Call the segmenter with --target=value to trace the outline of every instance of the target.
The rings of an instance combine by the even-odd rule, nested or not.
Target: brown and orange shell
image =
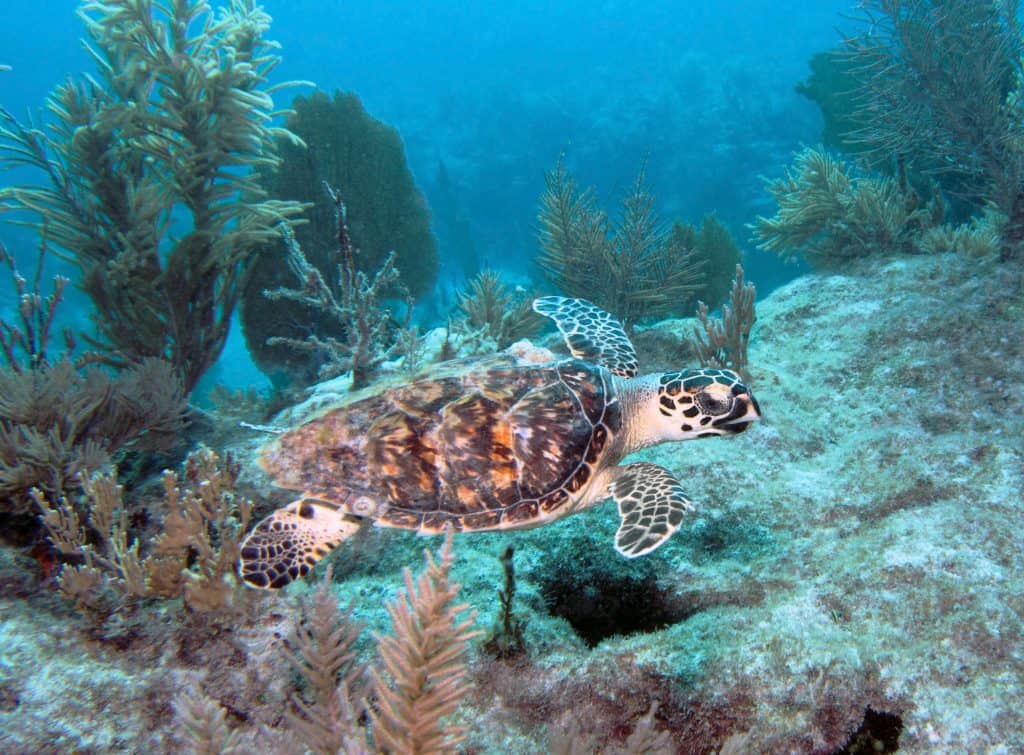
[[[263,451],[262,464],[277,484],[366,516],[365,501],[373,501],[372,514],[381,525],[437,532],[449,524],[458,530],[520,528],[567,513],[566,507],[600,467],[622,420],[610,374],[605,368],[575,359],[555,365],[493,368],[416,381],[390,388],[327,411],[280,436]]]

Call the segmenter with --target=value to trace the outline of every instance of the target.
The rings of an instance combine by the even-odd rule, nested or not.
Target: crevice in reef
[[[651,632],[684,620],[697,612],[698,608],[683,601],[676,595],[660,586],[653,574],[616,574],[598,569],[579,572],[560,572],[541,582],[540,588],[550,614],[566,619],[578,636],[591,648],[610,636]]]
[[[837,751],[836,755],[858,755],[862,753],[893,753],[899,751],[899,738],[903,728],[903,723],[901,717],[894,714],[878,711],[868,707],[865,711],[864,718],[860,726],[841,749]]]

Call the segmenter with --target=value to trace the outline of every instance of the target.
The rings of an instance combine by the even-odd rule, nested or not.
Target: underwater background
[[[694,223],[713,212],[746,248],[747,265],[764,293],[799,270],[745,245],[744,224],[769,207],[758,176],[777,174],[796,147],[818,141],[821,129],[819,109],[793,87],[807,77],[809,56],[836,44],[850,3],[816,3],[811,7],[752,1],[730,9],[659,4],[606,3],[597,8],[571,4],[438,3],[434,4],[302,2],[263,5],[273,20],[271,38],[281,44],[282,59],[271,80],[312,82],[323,92],[354,92],[372,116],[398,129],[411,170],[432,211],[442,265],[434,301],[421,304],[424,319],[440,321],[470,268],[503,268],[519,282],[528,274],[537,246],[535,220],[544,173],[563,155],[582,186],[592,186],[607,203],[618,201],[642,167],[663,216]],[[17,116],[40,112],[53,85],[90,68],[73,2],[28,3],[15,0],[2,9],[5,62],[16,70],[2,82],[5,108]],[[237,325],[216,379],[233,386],[267,385],[264,374],[252,366]],[[7,243],[11,251],[32,261],[35,244],[27,232],[21,244]],[[313,89],[300,87],[281,93],[279,107]]]
[[[4,753],[124,752],[811,753],[1024,751],[1021,500],[1024,493],[1024,50],[1017,3],[970,0],[688,3],[399,2],[138,0],[7,2],[0,9],[0,478],[0,748]],[[247,588],[237,566],[252,526],[296,497],[288,470],[269,472],[263,447],[289,429],[308,427],[327,458],[345,449],[323,416],[422,379],[464,381],[488,365],[530,370],[568,354],[600,362],[608,353],[563,337],[530,307],[536,296],[589,299],[620,322],[645,374],[701,367],[735,371],[756,396],[764,416],[741,436],[647,447],[628,458],[667,469],[697,508],[656,552],[630,560],[615,551],[620,509],[609,501],[534,529],[460,532],[450,539],[363,525],[312,573],[277,592]],[[498,444],[463,427],[467,444]]]

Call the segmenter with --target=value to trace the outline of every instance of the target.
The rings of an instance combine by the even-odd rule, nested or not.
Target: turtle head
[[[760,419],[761,415],[757,401],[736,372],[723,369],[693,369],[664,373],[657,377],[657,395],[652,398],[655,403],[656,420],[662,440],[685,440],[696,438],[733,435],[745,431],[751,422]]]

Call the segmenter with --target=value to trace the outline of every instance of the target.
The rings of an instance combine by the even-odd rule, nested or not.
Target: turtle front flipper
[[[553,320],[562,334],[572,355],[578,358],[598,363],[606,367],[614,374],[624,377],[635,377],[638,371],[638,359],[634,348],[623,327],[615,317],[586,300],[553,296],[539,297],[533,301],[533,309]]]
[[[297,500],[274,512],[256,525],[240,545],[239,574],[251,588],[278,589],[307,574],[319,560],[359,529],[361,518],[340,511],[336,506],[303,498]]]
[[[617,473],[608,487],[608,492],[616,501],[621,520],[615,539],[616,550],[625,557],[633,558],[650,553],[666,541],[679,527],[686,513],[694,510],[692,503],[685,495],[677,479],[667,470],[653,463],[639,462],[617,468]]]

